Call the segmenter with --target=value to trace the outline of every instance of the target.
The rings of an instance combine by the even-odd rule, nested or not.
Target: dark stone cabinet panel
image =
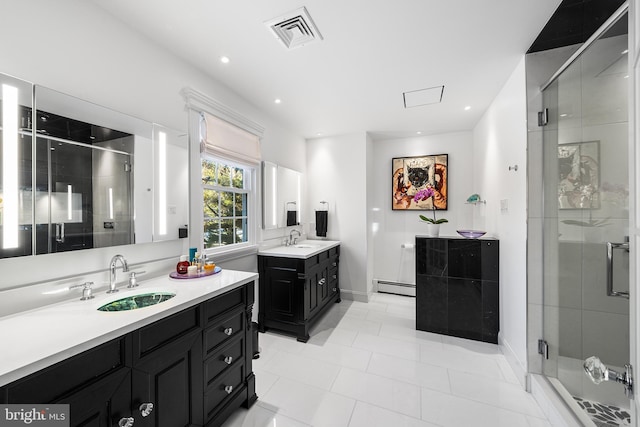
[[[493,343],[497,343],[499,326],[499,295],[498,291],[499,261],[499,241],[490,239],[423,238],[417,237],[416,242],[416,329]]]
[[[150,427],[197,426],[218,427],[240,406],[250,407],[257,400],[252,363],[251,314],[254,301],[254,284],[252,282],[174,314],[4,386],[0,388],[0,403],[64,403],[70,405],[70,426],[115,426],[123,418],[133,417],[137,426]],[[147,416],[142,416],[140,406],[145,403],[153,403],[153,411]]]
[[[339,277],[339,259],[340,247],[336,246],[306,259],[265,256],[258,256],[258,268],[260,277],[259,296],[259,313],[258,318],[259,328],[261,332],[271,329],[295,335],[300,342],[307,342],[310,337],[308,332],[312,326],[330,306],[330,302],[340,302]]]

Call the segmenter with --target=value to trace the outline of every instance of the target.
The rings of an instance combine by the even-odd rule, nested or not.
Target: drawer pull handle
[[[325,284],[326,280],[327,279],[323,278],[318,282],[318,286],[319,285],[321,286]]]
[[[225,328],[223,332],[228,336],[231,336],[233,334],[233,330],[230,326],[229,328]]]
[[[126,418],[121,418],[118,423],[118,426],[121,427],[131,427],[134,425],[134,421],[135,421],[133,417],[130,417]]]
[[[139,409],[142,416],[142,417],[146,417],[152,413],[154,405],[152,404],[154,403],[144,403],[140,405]]]
[[[333,279],[337,279],[337,275],[334,274],[333,277]]]
[[[335,268],[337,266],[337,262],[333,262],[332,266],[333,265]]]
[[[227,356],[223,359],[226,364],[230,365],[232,363],[233,359],[233,357],[231,356]]]
[[[233,386],[229,385],[228,385],[224,387],[224,391],[228,394],[231,394],[233,390]]]
[[[333,292],[336,292],[337,290],[338,289],[334,287],[333,290]]]

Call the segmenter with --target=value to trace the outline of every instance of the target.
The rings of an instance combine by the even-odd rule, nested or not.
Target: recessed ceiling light
[[[420,131],[415,132],[419,135],[420,135],[423,133]]]
[[[560,117],[567,117],[567,114],[565,113],[561,114],[560,113]]]
[[[322,136],[322,134],[323,133],[319,132],[315,135],[320,136]]]
[[[222,56],[221,58],[220,56],[220,61],[225,64],[227,64],[231,61],[230,60],[227,56]]]
[[[282,102],[281,99],[277,98],[279,99],[275,99],[274,101],[276,104],[280,104]]]
[[[464,110],[467,111],[471,109],[471,106],[466,106],[465,105]]]

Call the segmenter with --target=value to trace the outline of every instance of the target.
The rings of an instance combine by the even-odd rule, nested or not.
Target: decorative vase
[[[426,235],[429,237],[437,237],[439,236],[440,224],[435,224],[430,223],[426,224]]]

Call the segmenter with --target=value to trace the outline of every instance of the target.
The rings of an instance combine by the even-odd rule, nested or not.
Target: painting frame
[[[391,196],[392,210],[396,211],[409,210],[429,210],[444,211],[448,210],[448,173],[449,167],[448,154],[428,155],[392,158],[392,192]],[[415,201],[414,197],[417,192],[431,187],[435,194],[426,200]]]
[[[558,210],[577,209],[600,209],[600,140],[573,143],[558,144],[558,193]]]

